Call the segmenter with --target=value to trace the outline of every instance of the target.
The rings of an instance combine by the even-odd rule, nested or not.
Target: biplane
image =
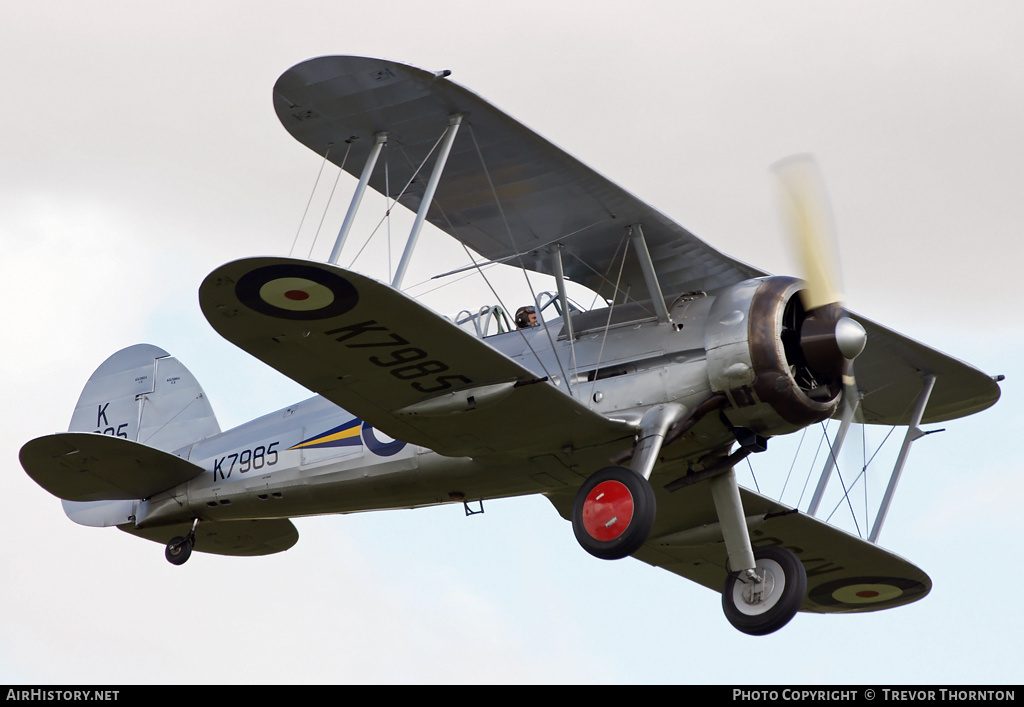
[[[199,305],[212,327],[229,341],[318,395],[224,432],[201,386],[179,361],[155,345],[141,344],[115,353],[99,366],[81,393],[68,430],[25,443],[19,458],[30,477],[62,501],[67,516],[83,526],[110,527],[165,545],[166,559],[180,566],[195,552],[253,556],[285,551],[299,540],[292,517],[458,503],[542,493],[569,522],[582,549],[601,559],[637,558],[720,592],[727,619],[742,632],[759,636],[782,628],[797,612],[846,613],[890,609],[925,597],[932,585],[926,573],[876,543],[918,426],[969,415],[999,400],[999,379],[845,309],[823,228],[827,219],[804,160],[780,166],[806,265],[804,279],[769,274],[724,255],[442,73],[369,57],[321,57],[293,66],[274,85],[274,107],[283,125],[299,142],[359,179],[328,263],[287,257],[245,257],[214,270],[199,287]],[[851,422],[907,426],[905,440],[869,538],[861,539],[815,517],[831,472],[826,463],[809,508],[801,511],[739,486],[735,466],[769,440],[830,419],[841,420],[832,458]],[[553,277],[557,291],[541,294],[513,320],[503,303],[445,318],[401,291],[403,279],[426,221],[474,251],[474,268],[499,262]],[[416,213],[411,232],[390,284],[336,265],[367,186]],[[601,307],[584,311],[567,296],[566,281],[597,292]],[[383,171],[377,163],[385,146],[392,157]]]

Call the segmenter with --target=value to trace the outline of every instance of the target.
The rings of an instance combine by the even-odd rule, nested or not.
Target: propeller
[[[780,186],[782,204],[795,247],[801,259],[806,287],[800,293],[805,315],[799,326],[798,338],[799,348],[808,368],[822,381],[842,387],[844,406],[855,409],[860,399],[853,372],[853,361],[865,348],[867,341],[866,330],[846,313],[842,290],[836,236],[824,183],[816,163],[809,155],[797,155],[777,162],[772,168]]]

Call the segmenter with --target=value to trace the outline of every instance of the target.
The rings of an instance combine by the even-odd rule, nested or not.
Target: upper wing
[[[565,246],[564,271],[568,277],[610,297],[612,293],[604,278],[629,226],[641,224],[665,294],[718,288],[764,274],[714,250],[694,235],[470,91],[431,72],[382,59],[358,57],[320,57],[295,66],[280,77],[274,89],[274,105],[281,122],[297,140],[321,155],[333,144],[328,158],[358,176],[378,132],[388,132],[388,150],[396,154],[387,164],[392,195],[411,179],[444,131],[453,113],[465,115],[426,220],[493,261],[513,257],[510,263],[552,275],[553,270],[546,246],[556,242]],[[419,208],[429,172],[425,169],[398,201],[412,210]],[[638,263],[630,259],[622,276],[622,290],[645,291]],[[386,194],[385,170],[377,168],[369,183],[373,189]]]
[[[284,258],[253,258],[232,262],[211,273],[200,287],[200,304],[211,325],[226,339],[389,435],[452,456],[504,453],[530,455],[568,446],[580,448],[632,436],[634,428],[591,411],[537,375],[388,285],[334,266]]]
[[[550,274],[554,271],[545,246],[557,242],[564,246],[565,275],[609,297],[614,296],[606,278],[628,225],[641,224],[663,290],[668,297],[692,290],[712,290],[766,274],[716,251],[682,227],[470,91],[434,73],[386,60],[360,57],[323,57],[301,63],[281,75],[274,89],[274,106],[283,125],[297,140],[321,155],[329,150],[329,158],[353,174],[360,173],[377,132],[387,132],[389,149],[399,152],[387,162],[393,193],[413,177],[418,166],[429,154],[454,113],[466,114],[426,219],[484,256]],[[924,422],[932,422],[968,414],[990,406],[999,398],[999,388],[985,373],[858,316],[869,333],[868,347],[856,362],[858,383],[866,392],[863,408],[865,421],[889,424],[906,423],[925,374],[938,376]],[[646,291],[638,261],[627,258],[620,290]],[[410,209],[418,209],[425,189],[425,169],[398,200]],[[368,184],[385,194],[385,170],[378,168]]]
[[[931,579],[915,565],[880,547],[751,491],[740,488],[743,507],[751,527],[751,542],[755,548],[777,544],[790,550],[801,560],[807,573],[808,585],[801,611],[821,613],[844,613],[873,611],[891,608],[922,599],[931,589]],[[658,513],[655,527],[648,542],[632,556],[703,585],[717,592],[722,592],[727,576],[727,554],[720,531],[716,531],[718,519],[708,483],[698,483],[671,494],[656,486]],[[572,495],[550,496],[558,511],[568,519],[571,512]]]
[[[971,366],[854,313],[854,318],[864,326],[868,336],[868,345],[854,363],[857,385],[865,393],[860,409],[864,422],[892,425],[909,423],[914,404],[922,388],[924,376],[934,375],[936,379],[922,422],[933,423],[969,415],[992,406],[1000,398],[1000,389],[994,378]]]

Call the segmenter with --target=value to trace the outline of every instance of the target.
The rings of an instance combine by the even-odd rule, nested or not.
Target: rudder
[[[160,348],[149,344],[139,344],[121,350],[107,358],[93,373],[82,392],[69,425],[69,431],[95,432],[136,441],[167,452],[173,452],[202,439],[219,433],[220,429],[209,401],[195,377],[176,359]]]

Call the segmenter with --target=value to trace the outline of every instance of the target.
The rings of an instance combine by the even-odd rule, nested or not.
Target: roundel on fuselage
[[[406,446],[406,442],[398,440],[394,440],[390,442],[382,442],[375,436],[373,427],[364,421],[362,425],[361,435],[365,446],[374,454],[380,456],[391,456],[397,453]]]

